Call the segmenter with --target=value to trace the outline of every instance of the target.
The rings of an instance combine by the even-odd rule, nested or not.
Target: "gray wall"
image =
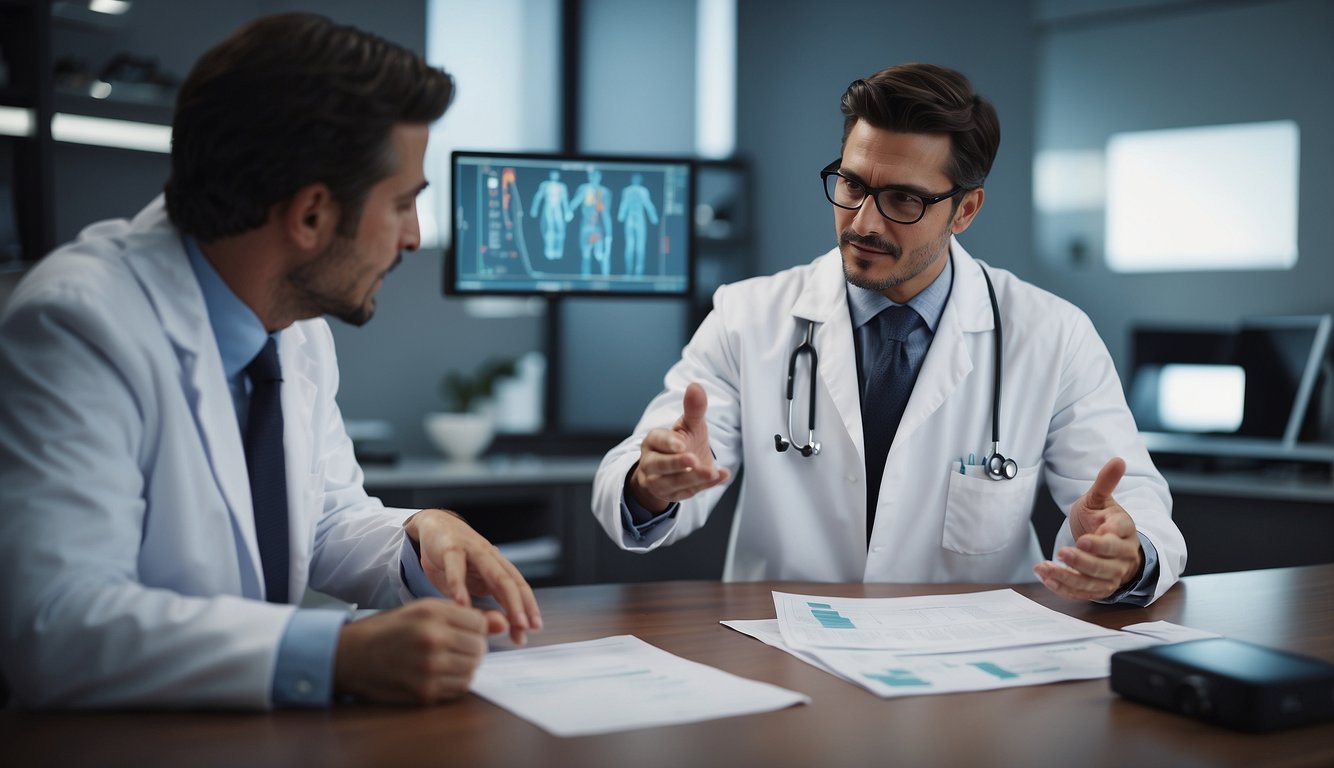
[[[409,453],[432,452],[420,425],[424,414],[441,406],[437,386],[446,369],[471,369],[493,355],[517,356],[542,346],[542,328],[534,318],[476,320],[465,313],[462,302],[442,297],[442,255],[436,248],[409,255],[381,289],[375,320],[362,329],[331,322],[341,361],[340,404],[347,419],[380,419],[391,423],[399,449]],[[156,57],[163,70],[183,79],[200,53],[249,19],[266,14],[297,10],[314,11],[378,34],[421,53],[425,50],[426,9],[423,0],[382,0],[373,4],[350,0],[235,0],[182,3],[171,0],[136,0],[130,13],[108,26],[90,27],[59,22],[53,28],[54,56],[76,55],[90,62],[94,72],[115,53],[125,51]],[[57,240],[68,241],[86,224],[104,218],[131,216],[160,191],[169,169],[166,155],[63,144],[57,144],[55,159]],[[0,299],[7,293],[9,280],[0,276]],[[446,184],[437,171],[432,182]],[[169,110],[157,119],[169,120]]]
[[[1097,256],[1078,263],[1048,253],[1030,264],[1029,278],[1080,306],[1092,317],[1125,375],[1128,367],[1130,329],[1137,324],[1231,324],[1247,315],[1334,313],[1334,219],[1328,214],[1332,201],[1328,181],[1334,174],[1334,4],[1326,0],[1280,0],[1242,3],[1163,3],[1161,8],[1093,16],[1064,15],[1049,7],[1038,39],[1040,96],[1036,105],[1038,148],[1101,150],[1114,132],[1276,120],[1296,120],[1300,130],[1298,261],[1293,269],[1194,273],[1114,274],[1104,266],[1097,237],[1089,251]]]
[[[1004,136],[983,213],[962,239],[972,252],[1070,299],[1088,311],[1124,369],[1128,329],[1133,322],[1168,319],[1231,319],[1242,314],[1334,310],[1334,237],[1325,180],[1334,177],[1334,102],[1327,94],[1334,75],[1334,5],[1326,0],[1263,0],[1211,3],[1164,0],[1034,1],[962,0],[949,4],[872,0],[738,0],[738,151],[751,163],[756,253],[745,273],[766,273],[808,261],[834,244],[829,207],[816,187],[816,171],[838,153],[841,123],[837,100],[848,82],[892,63],[925,59],[965,70],[1000,111]],[[1040,126],[1052,110],[1104,132],[1158,120],[1183,124],[1281,117],[1297,118],[1302,129],[1300,260],[1293,271],[1141,276],[1111,275],[1099,267],[1049,263],[1035,255],[1030,166]],[[543,319],[477,320],[440,293],[440,253],[434,250],[409,257],[385,284],[375,320],[361,330],[333,325],[342,361],[341,403],[348,418],[387,418],[406,452],[429,451],[419,425],[422,414],[438,407],[437,381],[449,367],[470,368],[493,354],[518,354],[543,347]],[[580,149],[601,152],[688,153],[693,149],[695,0],[642,3],[584,0]],[[686,340],[684,307],[660,300],[594,301],[570,302],[562,315],[563,423],[590,429],[627,430]],[[164,0],[138,0],[123,32],[63,30],[57,40],[99,62],[117,50],[142,46],[159,56],[165,68],[182,76],[199,52],[250,16],[310,7],[422,51],[425,11],[420,0],[245,1],[182,4]],[[159,189],[166,170],[163,156],[62,146],[57,160],[58,224],[63,239],[96,217],[129,215]],[[1049,63],[1087,56],[1052,73]]]
[[[1092,318],[1124,374],[1129,362],[1128,341],[1133,324],[1160,322],[1232,322],[1245,315],[1334,312],[1334,221],[1327,181],[1334,173],[1334,101],[1328,94],[1334,75],[1334,6],[1327,0],[1259,0],[1205,3],[1186,0],[1041,0],[1035,3],[971,1],[943,4],[849,0],[815,3],[798,0],[739,0],[739,149],[751,159],[755,173],[759,248],[756,271],[769,272],[806,261],[833,245],[832,217],[814,182],[818,169],[838,154],[841,123],[837,100],[848,82],[892,63],[922,59],[962,69],[997,107],[1003,128],[1000,153],[988,182],[984,210],[961,239],[974,255],[1007,268],[1082,307]],[[1069,135],[1100,149],[1110,132],[1281,118],[1298,120],[1302,134],[1298,265],[1290,271],[1133,275],[1114,275],[1099,263],[1050,263],[1035,251],[1031,160],[1040,133]]]
[[[650,155],[691,155],[694,148],[695,0],[672,0],[650,3],[627,3],[622,0],[584,0],[578,110],[578,149],[583,152]],[[561,308],[560,407],[558,425],[566,431],[624,433],[635,423],[647,402],[660,390],[666,367],[677,358],[686,339],[687,301],[682,299],[564,299]]]
[[[832,212],[819,187],[818,171],[839,154],[842,126],[839,100],[848,83],[897,62],[927,61],[961,69],[996,106],[1002,123],[1002,147],[989,179],[983,211],[962,239],[976,257],[1023,272],[1031,249],[1030,196],[1034,51],[1034,32],[1027,3],[979,0],[951,3],[885,2],[881,0],[838,0],[816,3],[799,0],[739,0],[738,125],[739,150],[750,159],[755,172],[758,272],[769,272],[806,262],[835,245]]]

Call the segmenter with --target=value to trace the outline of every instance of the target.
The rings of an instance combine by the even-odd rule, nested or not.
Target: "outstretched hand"
[[[1057,594],[1074,599],[1089,600],[1103,599],[1113,594],[1139,576],[1144,560],[1134,520],[1113,498],[1112,493],[1127,469],[1124,460],[1114,457],[1102,468],[1089,490],[1075,502],[1068,517],[1068,524],[1075,539],[1075,547],[1062,547],[1055,555],[1060,562],[1045,561],[1035,566],[1034,572],[1045,586]]]
[[[649,431],[641,445],[641,456],[627,480],[627,489],[641,506],[652,512],[660,512],[673,502],[687,499],[704,490],[725,482],[731,475],[728,469],[716,466],[708,438],[708,429],[705,417],[707,410],[707,396],[701,384],[691,383],[683,396],[683,414],[670,429],[659,428]]]

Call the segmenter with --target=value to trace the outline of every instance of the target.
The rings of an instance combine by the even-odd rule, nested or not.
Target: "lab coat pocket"
[[[1027,541],[1038,476],[1038,466],[1022,468],[1013,480],[997,480],[989,479],[983,466],[968,466],[966,475],[958,472],[959,463],[951,463],[942,544],[945,549],[964,555],[984,555],[1002,550],[1014,544]]]

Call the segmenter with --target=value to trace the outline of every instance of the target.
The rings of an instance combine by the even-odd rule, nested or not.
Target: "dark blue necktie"
[[[288,603],[288,516],[283,439],[283,419],[280,400],[282,377],[275,341],[271,336],[261,351],[245,369],[252,385],[244,446],[252,496],[257,538],[264,577],[267,601],[275,603]]]
[[[867,486],[867,535],[869,544],[886,459],[913,387],[917,372],[909,357],[905,341],[921,321],[916,311],[906,306],[892,306],[883,310],[875,319],[879,324],[881,343],[879,354],[866,378],[862,399],[862,407]]]

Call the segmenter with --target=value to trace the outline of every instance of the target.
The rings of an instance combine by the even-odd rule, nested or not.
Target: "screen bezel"
[[[698,253],[694,217],[697,194],[698,164],[693,158],[683,156],[542,152],[525,152],[466,150],[451,151],[449,181],[451,193],[449,243],[444,249],[443,291],[445,295],[461,297],[514,296],[535,296],[548,298],[571,297],[592,297],[625,298],[652,297],[668,299],[682,299],[692,297],[695,288]],[[459,261],[456,248],[459,220],[456,177],[460,159],[469,157],[505,160],[528,160],[547,162],[596,164],[615,163],[653,165],[684,165],[687,169],[686,199],[685,280],[680,290],[627,290],[490,288],[463,290],[458,287]]]
[[[1313,336],[1301,377],[1299,381],[1281,440],[1286,447],[1295,445],[1306,417],[1323,360],[1327,352],[1334,320],[1330,315],[1293,315],[1283,316],[1246,318],[1241,323],[1239,331],[1250,330],[1266,331],[1291,329],[1312,330]]]

